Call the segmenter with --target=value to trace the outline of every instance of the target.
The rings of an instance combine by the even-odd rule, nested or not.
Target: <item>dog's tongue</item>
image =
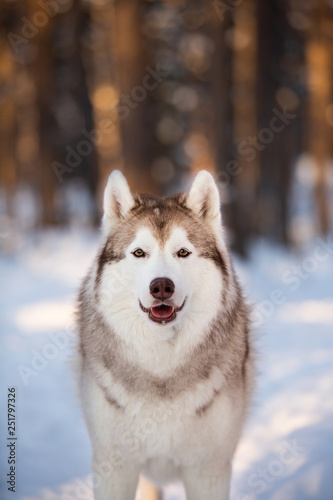
[[[152,315],[156,318],[163,319],[167,318],[171,316],[173,312],[173,308],[170,306],[164,305],[160,305],[162,306],[154,307],[151,310]]]

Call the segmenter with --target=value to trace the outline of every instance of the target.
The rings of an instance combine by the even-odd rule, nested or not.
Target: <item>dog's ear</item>
[[[127,182],[123,174],[119,170],[115,170],[110,174],[104,194],[104,205],[103,228],[105,232],[109,232],[115,225],[118,221],[125,217],[134,205],[134,199]]]
[[[201,170],[197,175],[193,182],[193,183],[187,198],[187,205],[190,209],[210,226],[216,234],[221,234],[222,228],[219,191],[212,175],[207,171]]]

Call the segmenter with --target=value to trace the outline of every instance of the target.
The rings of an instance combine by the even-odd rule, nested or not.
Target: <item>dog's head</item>
[[[104,197],[103,229],[105,240],[97,262],[95,286],[100,298],[100,306],[104,316],[114,328],[135,328],[141,331],[153,328],[165,331],[180,328],[186,321],[194,326],[203,323],[208,323],[215,317],[220,306],[224,283],[229,271],[229,259],[225,246],[221,222],[219,192],[213,178],[206,170],[199,172],[188,194],[183,193],[163,198],[154,197],[149,195],[132,195],[126,180],[120,171],[114,171],[109,178]]]

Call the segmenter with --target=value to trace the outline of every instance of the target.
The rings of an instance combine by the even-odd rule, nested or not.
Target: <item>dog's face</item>
[[[187,322],[195,325],[199,320],[209,322],[214,316],[220,305],[228,258],[223,241],[218,190],[211,175],[204,171],[200,172],[194,182],[189,194],[182,194],[164,198],[158,198],[146,195],[132,196],[126,181],[121,172],[115,171],[110,176],[104,197],[104,210],[103,227],[106,239],[105,244],[99,256],[96,281],[96,286],[99,292],[101,311],[115,329],[125,326],[143,331],[147,325],[156,329],[172,328]]]
[[[195,283],[191,279],[191,268],[195,263],[195,249],[189,240],[184,230],[173,226],[166,240],[160,239],[158,233],[154,235],[154,231],[148,227],[141,227],[138,231],[134,240],[129,247],[128,261],[132,264],[132,273],[134,280],[136,298],[141,309],[147,316],[149,320],[162,325],[175,321],[182,311]]]

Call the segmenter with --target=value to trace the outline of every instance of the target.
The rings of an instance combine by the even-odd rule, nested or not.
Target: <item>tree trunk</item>
[[[331,24],[327,24],[328,13],[325,0],[319,0],[313,3],[312,24],[307,43],[306,52],[308,72],[309,90],[309,152],[313,157],[315,164],[316,171],[314,192],[317,206],[319,228],[321,233],[326,234],[329,230],[330,226],[329,215],[329,204],[327,188],[328,170],[328,163],[331,153],[330,149],[331,130],[325,116],[331,101],[332,89],[331,83],[332,69],[332,53],[329,41],[327,38]]]
[[[235,157],[238,173],[234,178],[238,200],[234,200],[234,218],[233,222],[235,233],[235,249],[245,256],[245,245],[257,224],[257,195],[258,167],[259,161],[258,152],[251,156],[244,152],[251,138],[257,136],[257,112],[256,89],[257,53],[257,0],[249,0],[239,4],[234,11],[234,22],[233,45],[234,50],[233,61],[233,134],[236,151]]]

